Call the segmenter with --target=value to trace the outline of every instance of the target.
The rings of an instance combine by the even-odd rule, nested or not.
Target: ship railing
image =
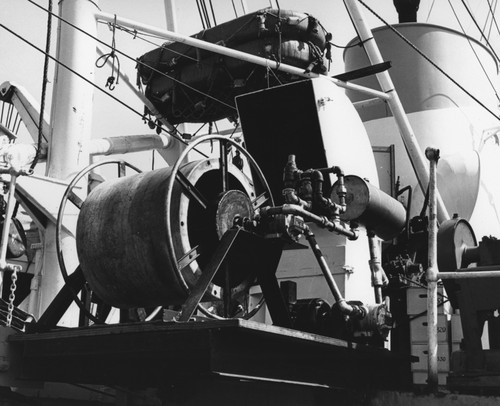
[[[439,150],[432,148],[426,148],[426,156],[430,162],[429,195],[429,234],[428,257],[428,268],[426,274],[428,294],[427,296],[428,336],[428,378],[427,382],[430,389],[435,390],[438,386],[438,364],[437,360],[438,344],[438,330],[437,326],[438,312],[438,281],[446,279],[468,279],[500,277],[500,266],[496,265],[490,266],[476,266],[473,271],[467,268],[460,268],[455,271],[445,272],[439,272],[437,262],[437,232],[438,228],[436,196],[437,196],[437,174],[436,169],[439,158]]]

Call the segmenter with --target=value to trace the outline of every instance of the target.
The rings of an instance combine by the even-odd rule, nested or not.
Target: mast
[[[47,176],[62,180],[67,180],[80,169],[88,165],[89,155],[86,146],[91,137],[93,98],[93,87],[59,64],[56,69],[53,95],[51,124],[53,129],[51,136],[46,171]],[[58,28],[58,36],[57,57],[61,62],[93,82],[95,55],[95,41],[88,36],[60,21]],[[40,314],[45,310],[64,283],[58,264],[55,240],[55,224],[49,223],[45,229],[43,265],[39,303]],[[91,35],[97,36],[97,28],[95,13],[98,9],[98,0],[60,0],[59,13],[64,19],[81,28]],[[68,260],[67,268],[71,272],[77,267],[78,261],[74,247],[74,237],[67,232],[62,241]],[[66,325],[63,318],[62,325]]]
[[[166,24],[166,29],[170,31],[177,31],[177,24],[176,13],[175,0],[165,0],[165,4]]]

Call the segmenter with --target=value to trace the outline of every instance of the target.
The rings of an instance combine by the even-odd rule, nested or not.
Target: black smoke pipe
[[[419,8],[420,0],[394,0],[394,4],[398,13],[399,17],[399,23],[417,22],[417,12]]]

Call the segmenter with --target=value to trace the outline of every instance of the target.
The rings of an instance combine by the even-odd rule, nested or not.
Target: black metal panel
[[[327,166],[324,144],[318,118],[316,99],[311,79],[256,92],[237,97],[236,102],[245,139],[246,148],[254,158],[266,177],[276,203],[282,204],[281,191],[283,187],[282,178],[288,155],[293,154],[297,156],[296,162],[299,169],[322,168]],[[324,186],[326,190],[330,185],[328,177]]]

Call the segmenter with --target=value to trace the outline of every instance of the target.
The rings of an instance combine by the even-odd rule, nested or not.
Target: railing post
[[[437,220],[437,180],[436,169],[439,158],[439,149],[427,148],[425,152],[427,158],[430,162],[429,201],[429,224],[428,228],[429,232],[428,249],[428,267],[426,275],[428,290],[427,308],[428,316],[428,386],[431,391],[435,391],[438,386],[438,376],[437,353],[438,348],[437,335],[437,276],[438,272],[437,263],[437,231],[438,227]]]

